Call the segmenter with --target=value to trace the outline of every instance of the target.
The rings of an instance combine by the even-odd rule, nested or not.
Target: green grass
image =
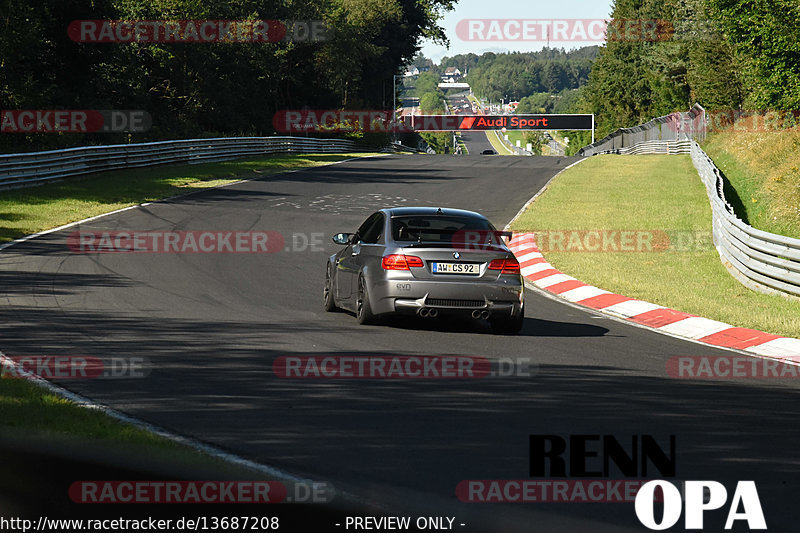
[[[460,134],[457,137],[458,146],[460,146],[462,151],[462,154],[467,155],[469,155],[469,151]]]
[[[606,156],[593,157],[560,175],[514,224],[514,231],[590,229],[693,231],[706,236],[705,243],[691,251],[607,252],[544,251],[545,258],[556,268],[587,283],[631,297],[739,326],[752,328],[787,336],[800,337],[800,301],[756,292],[744,287],[729,274],[710,241],[711,213],[705,190],[688,155]]]
[[[501,132],[491,131],[486,131],[485,134],[488,140],[493,147],[496,152],[501,155],[513,155],[513,152],[502,142],[498,136]]]
[[[507,134],[509,138],[509,142],[516,147],[516,141],[519,140],[522,148],[526,147],[527,142],[525,138],[525,131],[507,131],[506,136]],[[500,134],[502,135],[502,131]]]
[[[245,466],[233,465],[221,459],[115,419],[97,410],[81,407],[25,380],[7,377],[0,379],[0,431],[5,438],[27,443],[46,443],[53,446],[81,449],[88,447],[102,453],[114,451],[118,457],[145,461],[174,468],[195,469],[222,469],[231,474],[248,472]]]
[[[270,175],[287,170],[307,168],[336,162],[360,154],[306,154],[266,156],[258,159],[192,165],[168,166],[116,171],[69,179],[40,186],[4,191],[0,195],[0,243],[79,220],[133,205],[248,178]]]
[[[36,187],[4,191],[0,200],[0,242],[6,241],[125,207],[240,180],[274,174],[287,170],[314,167],[365,154],[306,154],[302,155],[278,155],[255,159],[197,165],[169,166],[118,171],[71,179]],[[217,461],[188,448],[116,420],[98,411],[81,407],[23,379],[0,378],[0,432],[25,438],[38,437],[52,438],[70,436],[86,441],[109,442],[147,448],[157,448],[160,454],[190,460]]]
[[[49,392],[23,379],[5,377],[0,382],[0,425],[5,433],[32,434],[43,435],[76,434],[90,440],[120,440],[137,445],[149,445],[174,449],[177,444],[116,420],[98,411],[79,407],[72,402]]]
[[[726,197],[735,208],[738,216],[754,227],[774,233],[800,238],[800,130],[786,130],[755,132],[725,130],[712,134],[703,147],[723,172],[731,185],[726,191]]]

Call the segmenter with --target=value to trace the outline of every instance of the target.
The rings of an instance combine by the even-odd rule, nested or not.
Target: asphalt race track
[[[462,139],[470,155],[480,155],[485,150],[489,149],[494,150],[494,148],[488,140],[486,132],[478,131],[463,131],[461,134]]]
[[[500,228],[558,171],[575,158],[391,155],[364,159],[232,185],[126,211],[14,246],[0,255],[0,349],[7,355],[61,355],[147,358],[150,374],[140,379],[60,381],[66,388],[134,416],[294,474],[331,482],[338,489],[384,506],[387,512],[456,516],[457,531],[518,531],[556,533],[643,530],[630,503],[461,503],[454,492],[462,479],[529,479],[529,435],[612,435],[624,443],[633,435],[653,435],[660,444],[676,438],[676,484],[681,480],[719,480],[732,492],[737,480],[755,480],[770,531],[794,531],[800,514],[790,494],[797,494],[800,469],[797,386],[790,380],[691,381],[669,378],[664,367],[672,356],[731,354],[632,326],[558,302],[531,290],[526,293],[526,323],[520,336],[494,336],[484,324],[404,320],[373,327],[360,327],[352,314],[323,312],[322,289],[326,257],[337,249],[329,235],[355,229],[374,209],[395,205],[424,205],[466,208],[484,213]],[[539,368],[529,376],[449,380],[282,379],[272,372],[274,359],[294,355],[462,355],[533,361]],[[268,254],[74,254],[66,247],[67,235],[75,230],[182,231],[195,230],[276,231],[284,236],[289,250]],[[708,531],[722,531],[726,509],[707,516]],[[305,241],[324,234],[322,249],[313,252]]]

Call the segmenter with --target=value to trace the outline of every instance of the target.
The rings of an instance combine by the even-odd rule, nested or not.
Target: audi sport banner
[[[593,115],[589,114],[494,115],[407,115],[394,117],[392,111],[380,110],[283,110],[276,113],[273,118],[273,125],[276,131],[290,133],[313,132],[346,132],[359,131],[382,132],[445,131],[470,130],[547,130],[593,130]]]
[[[478,131],[507,129],[508,130],[593,130],[593,114],[542,114],[540,115],[488,115],[472,116],[450,115],[436,115],[404,116],[403,120],[408,128],[414,131],[441,131],[474,130]]]

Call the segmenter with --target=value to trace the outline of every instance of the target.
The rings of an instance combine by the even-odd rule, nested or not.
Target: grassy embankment
[[[552,182],[550,186],[514,224],[515,231],[591,229],[596,230],[652,230],[673,235],[693,236],[695,245],[664,251],[641,252],[587,251],[545,251],[544,255],[556,268],[587,283],[618,293],[735,325],[800,338],[800,301],[752,291],[735,280],[723,266],[710,238],[711,212],[706,192],[688,155],[607,156],[594,157],[568,170]],[[784,182],[766,181],[765,187]],[[764,171],[768,181],[775,173]]]
[[[736,209],[738,216],[754,227],[774,233],[800,238],[800,131],[785,130],[777,132],[754,132],[726,131],[713,134],[703,147],[718,167],[722,170],[732,187],[726,190],[726,197]]]

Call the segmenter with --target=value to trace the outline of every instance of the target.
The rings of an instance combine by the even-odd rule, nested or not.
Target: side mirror
[[[338,233],[332,237],[332,241],[336,244],[342,245],[346,245],[350,243],[350,239],[353,234],[345,233]]]

